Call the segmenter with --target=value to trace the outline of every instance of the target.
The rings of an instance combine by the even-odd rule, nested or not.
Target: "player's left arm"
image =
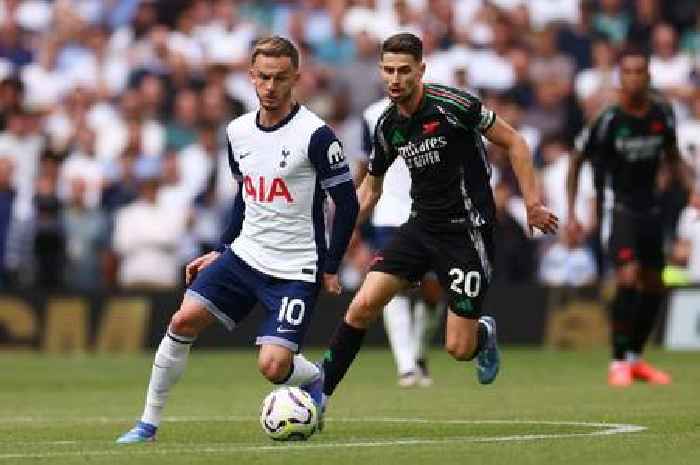
[[[347,161],[343,154],[342,145],[329,126],[323,126],[312,135],[309,145],[309,159],[316,169],[322,188],[327,191],[336,206],[331,234],[330,246],[325,259],[324,274],[324,285],[327,291],[337,294],[341,291],[337,276],[338,269],[351,238],[355,225],[359,209],[357,196]]]
[[[526,205],[528,222],[530,229],[536,228],[545,233],[555,233],[558,226],[558,219],[542,202],[532,161],[531,152],[523,136],[516,131],[506,122],[497,116],[493,116],[493,123],[483,132],[487,139],[493,143],[505,149],[507,153],[516,176]]]

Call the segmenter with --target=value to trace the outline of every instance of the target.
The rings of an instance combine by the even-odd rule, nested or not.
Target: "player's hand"
[[[323,278],[323,284],[326,291],[332,294],[339,295],[341,294],[342,290],[337,274],[324,273]]]
[[[201,256],[194,259],[186,265],[185,276],[185,280],[186,286],[190,284],[201,270],[205,268],[220,256],[220,252],[217,251],[213,251]]]
[[[559,220],[557,216],[552,213],[548,208],[538,202],[537,204],[527,206],[527,220],[531,235],[534,233],[534,227],[546,234],[554,234],[557,232]]]

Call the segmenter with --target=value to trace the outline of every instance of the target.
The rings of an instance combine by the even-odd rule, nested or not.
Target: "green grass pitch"
[[[432,367],[436,383],[432,388],[403,390],[397,388],[391,356],[386,350],[364,350],[330,403],[326,430],[303,443],[275,443],[263,435],[258,423],[258,406],[271,387],[257,372],[254,351],[212,352],[194,350],[187,372],[172,394],[156,444],[117,446],[113,442],[140,415],[152,358],[151,354],[135,357],[52,357],[23,353],[0,352],[0,464],[304,464],[367,464],[592,465],[695,465],[700,464],[700,366],[697,353],[652,352],[648,358],[674,374],[674,384],[662,387],[637,384],[626,390],[613,390],[605,384],[607,361],[605,352],[558,352],[511,348],[504,352],[502,372],[493,386],[478,386],[472,363],[457,364],[441,351],[432,353]],[[321,355],[311,351],[311,359]]]

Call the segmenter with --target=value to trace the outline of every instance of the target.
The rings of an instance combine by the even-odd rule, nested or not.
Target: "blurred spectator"
[[[11,77],[0,79],[0,132],[5,130],[6,128],[9,117],[12,113],[19,111],[23,103],[24,87],[23,83],[19,80]]]
[[[693,99],[691,101],[691,114],[689,118],[679,123],[677,130],[678,145],[681,153],[687,162],[695,171],[696,177],[700,172],[700,89],[695,91]]]
[[[95,291],[101,289],[104,284],[102,280],[102,258],[107,246],[107,222],[103,212],[93,205],[89,205],[87,200],[90,196],[88,183],[82,178],[76,177],[70,179],[69,193],[66,199],[66,206],[62,214],[62,220],[66,243],[66,257],[65,284],[68,288],[79,291]]]
[[[567,24],[560,28],[557,37],[557,42],[559,50],[571,56],[575,61],[577,70],[588,68],[592,66],[592,42],[594,34],[592,25],[593,11],[593,0],[579,0],[579,9],[576,24]]]
[[[700,283],[700,196],[697,192],[692,195],[689,203],[681,213],[677,228],[677,238],[672,253],[672,261],[676,264],[686,267],[691,282],[696,283]]]
[[[180,184],[188,200],[188,204],[191,204],[198,195],[204,192],[213,176],[217,166],[219,151],[217,128],[213,126],[201,125],[197,131],[197,139],[194,144],[189,145],[179,152],[177,156],[179,173],[181,173]]]
[[[633,44],[640,47],[647,52],[651,52],[651,45],[650,41],[653,33],[654,26],[662,21],[659,0],[635,0],[635,17],[628,34],[628,41]]]
[[[697,8],[694,26],[688,29],[683,33],[680,46],[682,51],[695,57],[696,65],[700,58],[700,7],[695,7]]]
[[[576,237],[572,235],[562,234],[557,241],[547,246],[542,255],[539,271],[540,282],[550,286],[560,286],[579,287],[593,284],[597,276],[597,269],[595,257],[591,249],[584,244],[584,237],[580,234]]]
[[[13,169],[12,162],[6,158],[0,158],[0,288],[7,288],[9,283],[8,271],[6,263],[6,253],[10,228],[12,221],[12,214],[15,195],[15,190],[12,184],[12,173]]]
[[[200,102],[199,95],[193,89],[183,89],[177,95],[175,100],[174,117],[167,123],[166,130],[166,148],[178,151],[195,142],[197,138],[197,133],[196,129],[200,108]]]
[[[494,194],[496,209],[496,217],[498,226],[494,229],[494,242],[499,244],[494,259],[494,281],[506,283],[517,283],[530,282],[534,279],[536,267],[535,248],[533,242],[529,240],[521,222],[515,219],[513,209],[519,209],[512,203],[513,197],[513,192],[507,184],[501,183],[494,187]]]
[[[16,22],[11,20],[0,23],[0,58],[6,59],[15,66],[19,68],[31,62],[32,60],[32,52],[26,47],[21,39],[22,32]]]
[[[693,62],[688,55],[679,51],[677,41],[677,33],[670,24],[660,22],[653,30],[652,44],[653,54],[650,60],[650,71],[653,86],[661,91],[669,98],[683,101],[689,98],[694,90],[691,80],[691,74],[693,70]]]
[[[58,271],[64,269],[66,258],[66,239],[62,221],[63,207],[57,195],[57,167],[56,162],[50,159],[44,159],[36,183],[36,195],[33,200],[36,211],[34,242],[34,257],[36,264],[36,285],[43,289],[56,289],[62,286],[64,274]]]
[[[79,200],[85,203],[88,208],[96,208],[100,203],[104,181],[103,174],[103,165],[97,160],[95,152],[95,132],[85,126],[80,126],[75,137],[74,149],[62,164],[59,170],[58,189],[59,197],[63,203],[68,203],[69,199],[74,198],[76,189],[75,182],[80,179],[84,196]]]
[[[157,159],[141,157],[137,162],[134,170],[138,184],[139,194],[135,202],[117,211],[114,224],[113,247],[119,258],[118,284],[125,288],[171,288],[179,284],[180,266],[177,253],[179,244],[184,232],[186,215],[182,210],[161,205],[157,201],[160,184],[160,163]]]
[[[627,38],[631,22],[631,17],[625,7],[625,2],[622,0],[599,0],[599,11],[593,16],[593,23],[595,30],[599,33],[607,36],[614,44],[622,44]]]
[[[592,120],[597,113],[616,99],[616,90],[619,78],[616,66],[615,50],[609,40],[600,36],[593,42],[593,67],[583,70],[577,75],[574,83],[575,93],[577,99],[582,108],[587,120]]]
[[[17,192],[15,214],[24,219],[28,218],[32,215],[35,184],[39,167],[39,159],[44,147],[44,140],[39,132],[36,116],[19,110],[8,115],[6,130],[0,134],[0,156],[10,158],[14,167],[14,177],[13,182]]]

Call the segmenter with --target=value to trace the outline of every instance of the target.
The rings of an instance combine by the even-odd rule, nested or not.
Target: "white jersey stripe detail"
[[[338,185],[347,182],[352,181],[352,176],[348,171],[339,175],[329,178],[325,179],[320,182],[322,188],[327,189]]]
[[[469,228],[469,232],[471,240],[475,248],[480,259],[481,265],[485,276],[487,281],[491,281],[492,271],[492,266],[487,254],[483,237],[483,235],[480,228]]]

